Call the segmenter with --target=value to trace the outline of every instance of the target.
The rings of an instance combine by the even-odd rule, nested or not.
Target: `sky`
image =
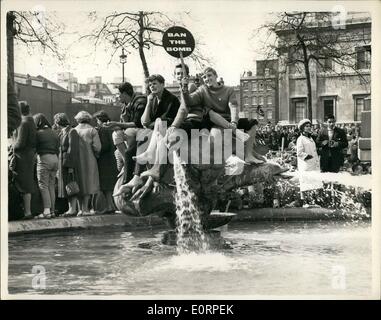
[[[184,15],[182,11],[174,11],[166,12],[169,16],[182,21],[190,32],[191,31],[196,41],[196,46],[201,47],[201,51],[212,61],[212,65],[228,85],[238,85],[241,74],[245,71],[254,69],[255,61],[258,57],[255,52],[256,44],[256,39],[249,40],[255,28],[259,27],[264,21],[264,12],[246,11],[242,5],[236,8],[236,13],[225,10],[216,11],[211,7],[199,6],[190,11],[190,18]],[[53,81],[57,79],[57,73],[65,71],[72,72],[78,79],[80,83],[85,83],[89,77],[102,76],[103,82],[112,82],[114,78],[122,76],[122,69],[119,60],[119,51],[109,65],[110,52],[104,52],[105,46],[99,46],[96,53],[92,44],[84,42],[78,42],[77,39],[91,29],[87,16],[88,11],[55,11],[56,17],[66,25],[66,34],[60,40],[61,46],[67,46],[71,44],[68,57],[62,65],[48,54],[41,54],[35,49],[33,54],[29,54],[24,46],[20,44],[15,43],[15,72],[33,75],[42,75]],[[179,61],[166,53],[163,48],[156,48],[145,52],[151,74],[158,73],[163,75],[167,83],[173,83],[173,68]],[[143,80],[141,63],[137,51],[129,49],[125,71],[125,77],[134,84],[141,85]],[[191,66],[191,74],[198,72],[190,58],[185,58],[185,62]],[[99,16],[106,12],[99,10]]]
[[[96,0],[88,1],[46,1],[42,0],[37,2],[31,1],[25,2],[18,7],[23,10],[32,10],[37,8],[46,12],[54,12],[58,19],[66,25],[65,33],[60,40],[60,44],[64,47],[70,46],[68,56],[63,65],[48,54],[41,54],[36,51],[31,56],[21,44],[15,44],[15,72],[36,76],[41,75],[56,82],[58,72],[72,72],[78,79],[80,83],[86,83],[89,77],[102,76],[103,82],[112,82],[114,78],[122,76],[122,68],[119,59],[120,51],[109,64],[111,46],[100,45],[95,52],[94,46],[85,42],[79,42],[78,38],[91,30],[92,25],[89,21],[87,16],[89,12],[94,10],[101,16],[112,10],[139,11],[137,10],[160,11],[177,20],[181,20],[183,24],[193,35],[196,41],[196,46],[201,48],[202,53],[212,61],[211,66],[215,68],[227,85],[239,85],[240,76],[245,71],[255,71],[255,60],[264,58],[257,52],[265,38],[262,36],[252,37],[254,30],[271,19],[270,12],[288,10],[308,10],[312,11],[327,10],[358,10],[364,2],[356,1],[337,2],[333,1],[321,1],[317,2],[309,1],[256,1],[252,0],[240,1],[219,1],[215,0],[201,1],[192,0],[174,1],[156,1],[142,0],[138,2],[130,0],[121,2]],[[163,48],[156,48],[145,52],[150,72],[162,74],[168,84],[173,82],[173,68],[179,61],[166,53]],[[125,66],[125,78],[135,85],[141,85],[144,79],[141,63],[138,52],[130,49]],[[189,57],[184,60],[190,66],[192,75],[202,70],[196,69]],[[190,13],[189,17],[184,14],[185,10]],[[7,3],[18,3],[16,0]]]

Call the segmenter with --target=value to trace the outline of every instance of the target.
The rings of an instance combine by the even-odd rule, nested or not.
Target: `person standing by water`
[[[306,202],[306,192],[312,190],[318,189],[322,187],[322,183],[319,181],[315,181],[305,172],[320,172],[320,168],[319,159],[316,148],[315,142],[312,137],[312,122],[308,119],[304,119],[299,122],[298,127],[301,133],[297,140],[296,146],[297,152],[297,163],[299,175],[300,187],[300,193],[302,202]],[[303,205],[308,206],[306,203]]]
[[[80,209],[78,216],[95,214],[94,205],[94,197],[100,190],[97,158],[101,149],[101,144],[97,130],[90,124],[92,117],[87,111],[81,111],[74,117],[78,124],[75,128],[79,136],[79,161],[81,170],[79,172],[79,180],[80,184],[79,187],[81,191]],[[92,208],[89,212],[89,201],[91,197],[92,203]]]
[[[24,215],[26,219],[32,218],[31,209],[31,195],[35,190],[34,171],[36,148],[36,126],[30,113],[30,109],[29,105],[25,103],[20,104],[22,118],[20,126],[18,130],[17,138],[13,148],[16,161],[15,162],[15,181],[16,187],[23,197]]]
[[[55,179],[58,168],[59,138],[57,134],[52,129],[51,125],[42,113],[38,113],[33,116],[34,121],[37,130],[36,139],[37,165],[37,175],[38,185],[41,193],[43,205],[43,213],[37,216],[37,218],[52,218],[55,214]]]
[[[346,134],[343,129],[339,128],[335,125],[336,123],[334,115],[328,115],[326,121],[327,127],[321,129],[316,140],[316,143],[321,157],[320,160],[321,172],[333,172],[337,173],[340,169],[344,162],[344,158],[343,149],[348,147],[348,143],[347,139]]]
[[[70,126],[70,121],[65,113],[59,113],[54,116],[54,123],[56,127],[60,129],[59,137],[60,139],[59,164],[58,175],[58,198],[67,198],[68,202],[68,210],[62,215],[65,217],[77,215],[77,203],[78,201],[77,194],[69,197],[66,191],[65,187],[69,182],[74,181],[80,185],[79,180],[80,163],[79,156],[79,136],[76,130]]]
[[[112,136],[113,130],[107,127],[107,123],[111,120],[109,116],[105,111],[101,110],[93,115],[97,122],[97,128],[98,132],[101,143],[101,148],[97,162],[98,162],[99,177],[100,183],[100,190],[104,193],[106,201],[106,209],[101,213],[111,213],[115,212],[116,208],[113,199],[112,195],[115,185],[117,181],[118,172],[116,160],[114,155],[115,149]]]

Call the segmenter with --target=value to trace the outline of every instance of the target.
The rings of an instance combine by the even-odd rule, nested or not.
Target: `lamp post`
[[[120,57],[120,62],[122,65],[122,81],[124,84],[124,64],[126,63],[127,59],[127,55],[125,55],[124,48],[122,48],[122,54],[118,57]]]

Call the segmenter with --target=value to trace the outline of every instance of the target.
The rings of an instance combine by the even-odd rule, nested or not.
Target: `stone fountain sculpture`
[[[188,182],[190,187],[198,200],[198,207],[201,214],[201,221],[205,230],[212,229],[223,225],[229,222],[234,215],[221,213],[219,214],[211,214],[212,211],[216,204],[218,198],[236,188],[253,184],[259,182],[269,182],[274,176],[288,170],[276,164],[267,162],[262,164],[245,164],[241,173],[237,175],[226,175],[225,170],[225,166],[220,164],[211,164],[207,165],[201,164],[188,164],[185,169]],[[125,194],[114,197],[115,203],[118,209],[126,215],[137,216],[157,215],[167,218],[168,223],[171,228],[175,228],[176,212],[175,199],[174,201],[175,187],[174,174],[173,165],[166,165],[159,183],[159,187],[151,190],[143,190],[142,196],[133,201],[130,201],[131,194]],[[123,182],[123,175],[116,183],[115,190],[118,190]]]

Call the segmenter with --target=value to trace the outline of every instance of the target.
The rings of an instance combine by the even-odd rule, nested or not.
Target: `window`
[[[273,118],[273,111],[272,110],[268,110],[267,113],[267,118],[268,120],[272,120]]]
[[[358,47],[360,48],[356,48],[356,69],[370,69],[371,65],[371,56],[370,47],[369,49],[365,47]]]
[[[336,97],[327,97],[323,98],[323,106],[324,118],[325,120],[327,116],[331,114],[335,116],[336,106]]]
[[[295,122],[297,123],[301,120],[305,118],[306,118],[306,99],[296,99],[295,101],[294,99],[295,117]]]
[[[252,98],[252,105],[256,106],[257,104],[257,98],[258,97],[254,96]]]
[[[271,105],[273,103],[272,100],[272,96],[267,96],[267,105]]]
[[[259,105],[263,106],[264,104],[264,98],[265,97],[261,96],[259,98]]]
[[[267,91],[271,91],[273,89],[273,85],[271,80],[268,80],[267,83]]]
[[[264,86],[263,82],[260,82],[259,85],[259,91],[263,91],[264,90]]]
[[[354,121],[360,121],[361,119],[361,113],[364,109],[364,97],[355,97],[355,104]]]
[[[251,119],[258,119],[258,116],[256,111],[255,110],[251,112]]]
[[[243,88],[245,91],[248,90],[248,82],[244,82],[243,84]]]
[[[253,82],[253,91],[257,91],[258,89],[258,83],[257,82]]]
[[[248,105],[249,101],[249,98],[248,97],[244,97],[244,104],[247,105]]]

